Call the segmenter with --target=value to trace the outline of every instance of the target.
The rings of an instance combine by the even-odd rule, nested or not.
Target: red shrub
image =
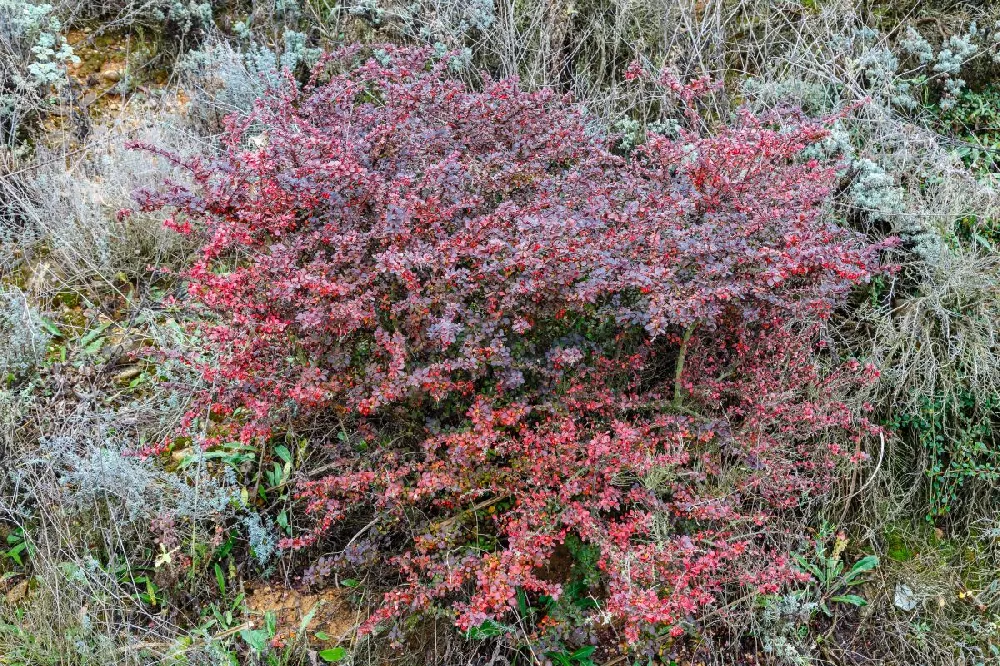
[[[600,549],[604,609],[635,639],[646,630],[675,627],[734,590],[774,591],[796,576],[786,552],[796,537],[781,532],[779,519],[825,489],[837,467],[872,428],[833,399],[855,367],[822,374],[813,349],[813,327],[875,270],[877,249],[832,222],[825,207],[836,167],[799,157],[826,129],[794,117],[757,118],[741,111],[735,126],[711,136],[652,137],[627,159],[616,156],[579,110],[546,91],[524,93],[514,81],[489,82],[472,91],[423,51],[386,49],[391,63],[350,65],[356,49],[334,58],[346,70],[320,86],[277,90],[245,120],[230,119],[224,160],[184,160],[201,188],[196,194],[174,186],[142,196],[146,210],[169,205],[179,210],[171,225],[206,235],[200,261],[188,272],[190,299],[218,316],[209,336],[220,361],[201,368],[214,389],[203,397],[247,439],[266,438],[291,416],[336,411],[367,435],[368,447],[337,443],[338,473],[299,487],[317,530],[288,544],[302,547],[360,506],[378,512],[385,529],[415,530],[410,548],[396,559],[404,580],[367,625],[449,600],[463,628],[510,611],[518,589],[558,597],[561,585],[542,573],[553,552],[571,535]],[[497,537],[490,553],[473,547],[479,529]]]

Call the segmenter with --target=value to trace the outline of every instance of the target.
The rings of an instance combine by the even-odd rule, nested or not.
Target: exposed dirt
[[[324,646],[350,642],[359,622],[363,619],[359,613],[351,607],[346,590],[330,588],[314,594],[304,593],[297,590],[269,585],[252,590],[245,600],[247,608],[255,613],[275,612],[277,616],[278,639],[294,638],[302,628],[302,621],[311,611],[315,612],[305,628],[309,642]],[[329,636],[329,641],[317,641],[314,636],[319,631]]]
[[[70,30],[66,35],[67,43],[72,47],[80,62],[66,64],[70,84],[64,87],[58,99],[54,98],[42,123],[47,145],[61,144],[64,149],[77,150],[85,145],[93,123],[120,113],[135,95],[140,99],[160,95],[165,88],[169,78],[161,56],[156,53],[155,43],[136,35],[126,33],[110,33],[96,34],[88,28]],[[179,89],[170,101],[182,109],[189,99]]]

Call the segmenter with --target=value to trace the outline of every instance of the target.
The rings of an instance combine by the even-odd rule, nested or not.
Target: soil
[[[304,618],[315,609],[315,613],[305,627],[309,642],[325,646],[350,643],[358,624],[363,619],[357,611],[353,609],[348,597],[349,592],[343,589],[331,588],[314,593],[306,593],[290,588],[268,585],[251,590],[245,601],[248,610],[262,614],[271,610],[277,615],[278,638],[293,638],[303,629],[302,624]],[[330,638],[326,641],[319,641],[314,637],[317,632],[324,633]]]

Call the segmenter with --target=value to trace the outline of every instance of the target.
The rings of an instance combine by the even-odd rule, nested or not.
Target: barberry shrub
[[[789,561],[798,538],[782,526],[823,492],[876,429],[837,400],[843,386],[862,379],[867,369],[823,359],[815,332],[851,289],[877,272],[879,248],[834,223],[826,204],[838,166],[803,158],[802,151],[828,134],[824,126],[790,113],[759,118],[741,110],[731,126],[711,134],[684,129],[677,138],[653,135],[626,158],[613,154],[614,139],[594,130],[583,111],[549,91],[526,92],[514,80],[486,81],[473,90],[428,51],[386,47],[370,60],[354,47],[327,58],[309,85],[273,89],[249,116],[229,118],[222,159],[169,157],[190,170],[196,190],[172,184],[140,194],[142,208],[174,211],[166,224],[204,239],[200,259],[186,274],[190,305],[205,311],[213,362],[196,362],[210,387],[189,420],[211,413],[213,435],[265,441],[306,417],[349,425],[350,437],[330,437],[331,474],[300,482],[299,497],[316,528],[283,544],[298,549],[324,538],[340,520],[366,520],[404,546],[386,556],[400,576],[364,630],[435,606],[449,609],[463,630],[516,611],[518,596],[559,598],[564,581],[550,562],[568,538],[598,553],[593,619],[615,627],[630,641],[687,631],[703,612],[725,613],[724,598],[769,593],[802,576]],[[700,82],[686,87],[664,78],[695,121]]]

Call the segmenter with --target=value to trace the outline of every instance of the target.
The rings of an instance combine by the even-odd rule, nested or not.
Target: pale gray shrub
[[[916,58],[919,64],[924,65],[931,63],[935,58],[934,50],[930,43],[912,25],[907,28],[905,38],[900,41],[900,46],[910,55]]]
[[[869,389],[869,399],[890,402],[898,412],[918,413],[925,399],[938,397],[953,405],[958,404],[957,396],[964,392],[977,396],[997,395],[1000,390],[1000,333],[996,324],[1000,319],[1000,256],[956,247],[940,254],[934,263],[918,262],[906,268],[916,275],[917,290],[914,295],[900,298],[891,305],[866,302],[854,316],[870,334],[860,341],[859,355],[872,360],[881,371],[879,381]]]
[[[193,32],[210,29],[214,22],[213,2],[208,0],[59,0],[59,14],[83,21],[97,21],[100,31],[110,31],[137,26],[170,32],[175,36],[183,38]]]
[[[439,42],[446,43],[449,48],[457,48],[466,44],[467,40],[494,27],[497,21],[496,5],[492,0],[470,0],[466,2],[457,2],[446,0],[420,0],[405,4],[396,4],[389,2],[374,2],[359,5],[354,11],[372,12],[376,17],[389,13],[400,20],[406,33],[428,43]]]
[[[153,11],[153,18],[168,21],[178,26],[182,33],[187,33],[196,28],[204,28],[210,26],[213,21],[213,15],[211,3],[207,2],[196,2],[192,0],[185,2],[181,0],[172,0],[165,8],[156,7]]]
[[[241,519],[246,530],[250,548],[260,567],[266,567],[274,555],[279,552],[278,543],[278,536],[272,521],[263,518],[256,511],[250,511]]]
[[[950,76],[955,76],[960,72],[964,64],[976,54],[979,48],[975,42],[978,32],[975,22],[970,24],[968,33],[964,35],[951,35],[937,55],[936,62],[932,68],[934,72]]]
[[[21,398],[14,440],[7,449],[8,472],[0,477],[0,522],[22,528],[31,549],[27,560],[32,582],[29,600],[15,616],[16,608],[0,603],[0,624],[19,627],[19,631],[0,631],[0,653],[18,663],[137,664],[147,663],[140,653],[128,646],[145,643],[154,645],[175,635],[178,630],[165,615],[152,611],[137,598],[130,570],[144,561],[144,550],[149,542],[148,525],[141,520],[133,520],[109,492],[130,492],[107,487],[109,493],[75,496],[76,489],[62,480],[61,475],[70,471],[86,474],[86,470],[68,470],[66,464],[89,464],[86,456],[66,457],[63,451],[32,450],[29,432],[52,425],[45,421],[33,422],[39,408],[30,398]],[[95,553],[106,553],[106,561],[98,562]],[[143,480],[143,476],[130,475],[129,481]],[[98,463],[97,470],[107,470],[109,466]]]
[[[945,247],[954,244],[953,228],[956,221],[968,216],[977,216],[986,220],[1000,212],[1000,198],[994,184],[971,173],[963,164],[950,145],[932,131],[901,121],[884,123],[869,135],[865,145],[865,155],[893,177],[902,192],[901,200],[895,198],[899,191],[881,190],[883,194],[893,193],[887,201],[891,206],[884,217],[893,221],[893,232],[910,241],[913,253],[924,260],[933,263],[942,257]],[[875,113],[885,110],[871,109]]]
[[[368,27],[364,41],[384,40],[423,44],[445,51],[461,54],[448,64],[473,78],[481,68],[501,77],[518,76],[527,88],[551,87],[572,93],[606,124],[617,119],[636,102],[620,82],[627,63],[636,58],[674,65],[684,76],[718,69],[724,61],[725,19],[728,0],[647,2],[635,2],[631,0],[527,2],[476,0],[461,3],[454,0],[358,0],[344,5],[328,6],[332,14],[327,32],[340,33],[359,23]]]
[[[30,199],[32,189],[26,181],[24,170],[25,162],[0,142],[0,199],[5,203],[0,208],[0,270],[9,269],[15,262],[16,243],[25,232],[24,226],[25,220],[22,214],[26,204]]]
[[[308,67],[316,63],[322,53],[321,49],[307,46],[307,37],[304,33],[285,28],[283,35],[283,49],[279,61],[280,69],[292,71],[301,64]],[[271,56],[270,52],[265,49],[261,49],[262,56]],[[279,68],[273,67],[270,69],[275,70]],[[266,61],[265,57],[260,58]]]
[[[872,218],[894,222],[905,213],[904,191],[898,184],[894,176],[888,173],[881,165],[866,157],[862,157],[852,161],[851,165],[855,172],[849,195],[851,205],[862,210]]]
[[[749,77],[740,83],[740,92],[757,111],[775,107],[792,102],[801,107],[806,112],[817,115],[830,112],[835,101],[828,86],[818,81],[811,81],[800,78],[791,78],[776,80],[766,80],[755,77]]]
[[[80,61],[62,35],[62,26],[57,10],[52,4],[22,0],[0,0],[0,134],[0,145],[21,148],[21,133],[25,122],[43,112],[50,106],[50,99],[59,87],[66,82],[66,63]]]
[[[253,76],[269,87],[277,83],[286,71],[294,72],[300,65],[309,67],[316,63],[322,54],[322,49],[308,46],[308,36],[287,26],[280,29],[280,41],[270,46],[266,43],[260,41],[248,25],[239,23],[235,30],[246,42],[238,53],[223,40],[217,39],[199,52],[189,54],[187,60],[188,66],[195,65],[195,69],[214,60],[225,67],[228,60],[242,61],[242,69],[246,69],[246,75]],[[222,88],[239,89],[246,86],[246,82],[238,80],[230,80],[234,72],[225,72],[221,78]],[[238,70],[234,73],[239,77],[244,74]]]
[[[243,51],[238,50],[225,40],[215,36],[199,49],[188,53],[179,62],[178,72],[184,87],[192,96],[187,120],[201,133],[210,135],[220,132],[224,118],[231,114],[244,114],[250,111],[255,101],[270,89],[282,83],[283,70],[294,70],[298,65],[312,66],[320,55],[320,50],[307,46],[306,35],[286,28],[283,33],[283,48],[276,51],[250,40]]]
[[[252,108],[253,102],[265,92],[268,82],[248,61],[247,57],[232,47],[227,41],[214,37],[197,50],[187,53],[178,63],[178,73],[185,88],[192,96],[189,115],[193,121],[214,131],[221,127],[222,118],[232,113],[246,113]]]
[[[22,423],[24,408],[24,401],[21,396],[4,386],[0,386],[0,457],[7,459],[18,450],[18,433]],[[0,493],[4,490],[4,484],[0,482]]]
[[[153,461],[123,454],[123,450],[117,446],[86,444],[81,452],[77,443],[66,437],[42,442],[46,463],[53,465],[60,482],[64,488],[64,505],[80,511],[98,500],[112,501],[129,520],[149,519],[165,515],[181,520],[211,520],[223,515],[239,496],[232,487],[208,474],[203,465],[192,465],[178,473],[168,472]]]
[[[958,76],[964,65],[974,57],[980,49],[977,43],[978,32],[976,22],[971,22],[968,33],[964,35],[953,35],[949,37],[938,54],[935,63],[931,69],[934,73],[943,77],[945,93],[940,102],[941,109],[948,110],[954,108],[957,96],[965,86],[965,81]]]
[[[933,263],[953,240],[953,222],[971,214],[986,218],[996,213],[999,199],[993,185],[968,172],[946,139],[908,119],[902,112],[917,107],[912,79],[923,68],[938,66],[945,91],[956,95],[961,83],[955,73],[979,52],[975,48],[985,38],[972,24],[966,34],[948,39],[942,49],[935,50],[919,32],[910,29],[896,46],[888,37],[869,26],[853,0],[824,3],[817,13],[802,13],[788,32],[794,38],[786,45],[765,45],[782,56],[770,59],[762,73],[742,87],[748,102],[760,111],[791,102],[818,116],[861,101],[862,107],[834,127],[834,140],[826,142],[823,151],[845,158],[852,178],[841,203],[865,223],[877,223],[903,238],[915,256]],[[916,70],[900,64],[902,57],[913,61]]]
[[[34,369],[44,358],[50,336],[45,327],[42,316],[28,300],[23,292],[15,287],[0,287],[0,382],[6,381],[7,377],[22,375]]]
[[[170,265],[187,254],[190,242],[183,236],[162,226],[162,215],[149,215],[138,212],[128,216],[118,216],[119,210],[134,209],[133,191],[166,179],[184,182],[188,175],[183,169],[162,158],[127,149],[125,145],[129,140],[137,140],[173,150],[180,154],[202,153],[207,147],[185,125],[184,117],[175,113],[155,113],[156,105],[140,107],[114,122],[95,127],[85,151],[70,158],[53,148],[38,148],[33,166],[29,171],[31,193],[24,201],[23,215],[36,239],[47,247],[63,276],[71,284],[94,279],[110,284],[116,279],[131,279],[146,274],[149,266]]]
[[[214,525],[232,518],[237,510],[238,493],[222,479],[214,478],[202,463],[171,473],[155,461],[126,455],[127,447],[146,438],[154,440],[173,429],[185,405],[163,406],[161,393],[110,410],[100,399],[79,386],[80,402],[68,412],[43,399],[0,391],[0,442],[8,468],[0,478],[0,522],[23,528],[32,551],[25,563],[33,581],[29,600],[14,617],[15,608],[0,604],[0,624],[22,628],[21,632],[0,632],[0,654],[25,664],[48,663],[145,665],[175,650],[184,630],[174,624],[171,612],[163,612],[163,600],[154,608],[139,598],[133,578],[153,574],[151,570],[136,571],[135,567],[152,566],[156,547],[151,526],[155,519],[167,517],[189,538],[207,540]],[[211,663],[201,651],[188,645],[193,663]]]

